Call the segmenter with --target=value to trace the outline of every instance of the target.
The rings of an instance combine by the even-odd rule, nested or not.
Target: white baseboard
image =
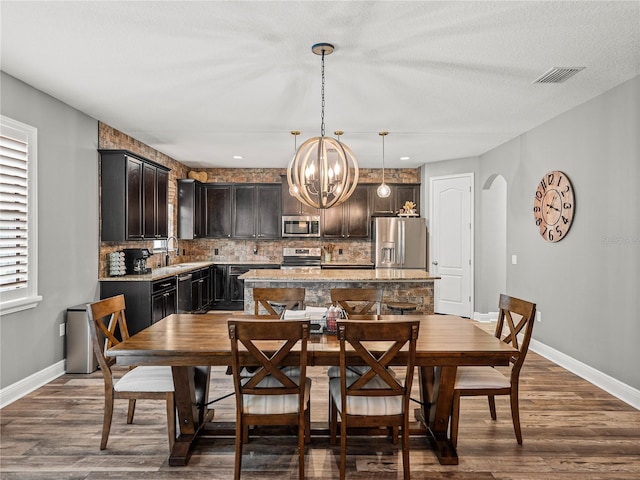
[[[531,350],[560,366],[586,380],[635,408],[640,410],[640,390],[634,388],[575,359],[540,342],[532,339],[530,345]]]
[[[65,372],[65,360],[62,360],[11,385],[0,390],[0,409],[6,406],[64,374]]]
[[[473,317],[473,319],[479,322],[487,323],[488,322],[493,322],[497,321],[498,317],[498,312],[490,312],[486,313],[474,312]]]

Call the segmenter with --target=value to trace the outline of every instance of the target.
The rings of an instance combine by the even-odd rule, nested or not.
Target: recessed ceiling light
[[[232,158],[236,160],[240,160],[243,159],[243,156],[238,155],[234,155]]]
[[[400,157],[400,160],[407,161],[405,160],[410,160],[410,157],[406,156],[402,157]]]

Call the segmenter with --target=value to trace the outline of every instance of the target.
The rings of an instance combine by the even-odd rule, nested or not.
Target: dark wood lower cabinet
[[[213,267],[213,302],[210,309],[219,310],[244,310],[244,281],[238,278],[244,273],[252,269],[279,269],[281,265],[260,264],[252,265],[254,264],[235,265],[232,264],[228,265],[217,265]]]
[[[177,277],[169,277],[155,281],[132,281],[124,280],[100,281],[100,298],[104,299],[121,294],[125,294],[125,302],[127,322],[130,336],[148,327],[159,320],[177,311]]]

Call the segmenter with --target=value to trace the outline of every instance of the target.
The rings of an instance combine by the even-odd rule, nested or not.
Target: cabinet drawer
[[[177,281],[176,277],[171,277],[153,282],[152,287],[152,295],[158,294],[172,289],[177,289]]]

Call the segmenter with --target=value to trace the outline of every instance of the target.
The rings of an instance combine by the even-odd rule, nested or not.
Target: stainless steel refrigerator
[[[375,217],[373,228],[374,259],[376,268],[412,268],[426,270],[427,260],[427,236],[426,219],[417,217]]]

